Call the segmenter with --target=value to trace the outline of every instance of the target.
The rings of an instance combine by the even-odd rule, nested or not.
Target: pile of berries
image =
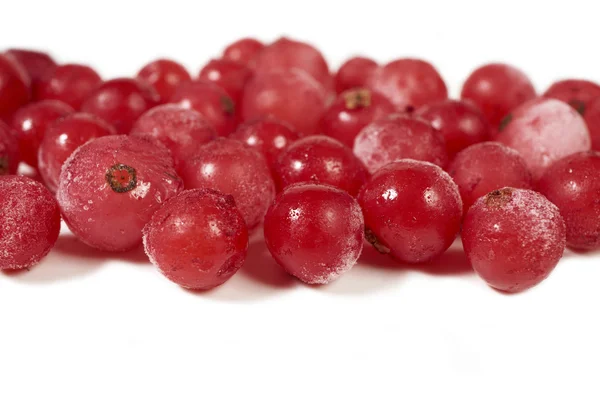
[[[58,239],[62,219],[81,243],[108,252],[121,252],[143,245],[151,262],[169,279],[187,289],[209,289],[224,283],[244,265],[250,234],[262,226],[265,243],[276,262],[290,274],[309,284],[327,284],[356,265],[364,245],[370,245],[399,264],[428,263],[443,254],[460,234],[468,262],[489,285],[501,291],[514,292],[530,288],[546,278],[559,262],[566,246],[579,251],[600,250],[600,152],[600,106],[600,85],[584,80],[561,80],[539,96],[526,74],[506,64],[488,64],[473,71],[463,85],[460,101],[449,99],[446,84],[434,66],[419,59],[398,59],[381,66],[369,58],[353,57],[332,74],[324,56],[311,45],[283,37],[268,45],[249,38],[230,44],[219,58],[209,61],[194,78],[176,61],[160,59],[145,65],[134,78],[103,79],[91,66],[57,63],[45,52],[13,49],[0,54],[0,269],[28,269],[48,254]],[[34,177],[18,175],[19,165],[29,165]]]

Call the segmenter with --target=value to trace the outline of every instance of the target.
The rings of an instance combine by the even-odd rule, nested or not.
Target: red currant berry
[[[521,105],[507,116],[505,122],[496,136],[496,140],[518,151],[524,158],[535,180],[539,178],[550,164],[559,159],[578,152],[590,150],[591,146],[591,141],[586,124],[580,114],[564,102],[553,99],[538,98]]]
[[[232,195],[249,229],[256,227],[261,221],[267,209],[275,197],[275,188],[270,171],[263,156],[258,152],[233,139],[220,138],[203,146],[196,152],[195,157],[184,165],[181,174],[187,188],[197,188],[217,190],[225,194]]]
[[[506,187],[532,189],[532,177],[524,160],[518,152],[499,143],[491,142],[486,142],[471,146],[457,154],[455,158],[448,168],[449,173],[458,186],[464,206],[465,213],[477,199],[488,194],[492,191]]]
[[[114,126],[119,134],[128,134],[136,120],[145,112],[159,103],[159,97],[154,89],[141,81],[135,79],[125,78],[120,78],[107,81],[98,88],[86,99],[82,105],[81,110],[85,112],[93,114],[105,120]]]
[[[65,116],[74,112],[73,108],[62,102],[55,100],[45,100],[38,102],[29,104],[21,108],[14,114],[13,121],[13,127],[18,134],[19,148],[22,160],[32,167],[37,168],[38,164],[38,151],[45,134],[47,127],[60,118]]]
[[[302,133],[308,135],[317,133],[319,121],[326,109],[328,99],[326,91],[309,75],[299,70],[289,70],[256,75],[247,83],[242,103],[242,117],[244,121],[249,121],[270,116],[287,123]]]
[[[383,96],[367,89],[355,89],[349,90],[339,95],[335,102],[329,107],[323,116],[320,123],[320,132],[326,135],[338,140],[350,148],[352,148],[356,137],[363,128],[372,122],[395,112],[396,110],[392,103]]]
[[[209,121],[221,136],[226,136],[235,130],[237,123],[236,105],[230,96],[220,87],[212,82],[200,81],[183,83],[176,91],[170,102],[177,104],[184,108],[196,110]]]
[[[12,49],[7,51],[7,54],[15,58],[24,68],[31,79],[33,98],[35,101],[37,98],[37,93],[40,85],[44,78],[50,75],[57,66],[55,62],[49,54],[43,52],[21,49]]]
[[[15,58],[8,56],[4,54],[0,54],[0,118],[9,123],[13,114],[17,109],[29,102],[31,95],[31,84],[30,79],[23,66],[18,63]]]
[[[424,120],[403,116],[399,116],[392,119],[379,120],[370,124],[362,130],[356,138],[354,146],[354,153],[365,165],[370,173],[373,173],[385,165],[401,159],[411,159],[431,162],[444,168],[449,161],[443,136],[428,123]]]
[[[566,231],[567,245],[575,249],[584,250],[595,250],[600,249],[600,179],[600,152],[585,152],[575,154],[557,161],[548,168],[538,184],[539,191],[558,207],[566,223]]]
[[[251,68],[253,68],[255,64],[255,60],[258,55],[264,48],[264,44],[257,40],[252,38],[244,38],[233,43],[226,47],[223,53],[223,58],[233,61],[241,63]]]
[[[58,187],[61,170],[63,165],[71,154],[78,148],[92,139],[105,136],[117,134],[116,129],[105,121],[93,115],[84,113],[74,113],[60,119],[48,126],[42,141],[39,147],[38,158],[38,168],[41,176],[44,182],[50,191],[55,192]]]
[[[262,153],[266,160],[269,166],[272,170],[279,157],[289,145],[299,139],[299,134],[291,128],[288,124],[271,119],[260,119],[240,125],[236,131],[229,138],[238,140]]]
[[[585,115],[586,110],[590,103],[597,98],[600,97],[600,86],[593,82],[585,80],[570,79],[558,81],[551,85],[543,95],[544,97],[557,99],[569,104],[578,111],[581,115]]]
[[[458,188],[447,173],[435,165],[425,162],[410,160],[402,160],[387,165],[376,172],[363,187],[358,198],[364,214],[367,240],[381,253],[390,254],[399,261],[409,263],[420,263],[428,261],[440,255],[450,247],[459,232],[463,208]]]
[[[184,66],[172,60],[164,59],[158,59],[147,64],[137,73],[137,78],[154,88],[160,98],[161,103],[167,103],[181,83],[191,81],[191,76]]]
[[[233,198],[215,191],[204,189],[184,191],[164,204],[153,216],[144,229],[144,242],[145,250],[151,261],[168,279],[185,288],[196,290],[204,290],[213,288],[222,284],[232,277],[244,263],[248,246],[248,232],[243,219],[236,207]]]
[[[295,183],[305,182],[327,184],[346,191],[354,198],[367,179],[369,174],[364,166],[354,155],[350,149],[334,139],[324,136],[310,136],[301,139],[292,144],[280,157],[275,167],[276,184],[279,190]]]
[[[0,176],[4,175],[15,174],[17,170],[20,161],[17,134],[9,126],[0,120]]]
[[[62,101],[79,111],[84,100],[102,83],[102,79],[95,70],[85,65],[73,64],[65,64],[57,67],[41,81],[36,93],[36,98],[40,100],[50,99]]]
[[[177,177],[169,151],[163,147],[143,139],[119,135],[93,139],[75,151],[63,166],[57,196],[65,222],[78,239],[90,246],[106,251],[126,251],[138,246],[142,241],[142,230],[153,214],[165,201],[174,196],[182,189],[181,180]]]
[[[202,69],[199,74],[199,79],[209,81],[214,83],[221,87],[233,100],[237,105],[241,100],[246,83],[252,75],[252,71],[248,67],[241,63],[225,59],[212,59]]]
[[[562,256],[565,245],[565,225],[557,207],[540,194],[530,190],[507,188],[491,192],[478,200],[470,209],[465,218],[462,233],[462,240],[467,258],[474,269],[489,285],[499,290],[509,292],[518,292],[534,286],[546,278],[554,268]]]
[[[378,66],[376,62],[368,58],[360,57],[353,57],[345,62],[338,70],[335,76],[335,89],[338,94],[347,90],[365,87],[368,83],[370,78],[375,72]]]
[[[0,269],[19,269],[28,268],[36,264],[49,253],[58,238],[60,230],[60,213],[58,205],[51,193],[41,184],[27,177],[10,175],[0,177],[0,235]]]
[[[381,93],[393,102],[398,109],[409,111],[414,110],[424,105],[429,103],[446,99],[448,95],[446,86],[438,71],[429,63],[425,61],[417,59],[398,59],[379,68],[373,73],[369,82],[369,87]]]
[[[490,127],[485,117],[477,107],[469,102],[452,100],[443,100],[443,101],[432,103],[420,108],[416,111],[415,115],[429,121],[433,127],[439,130],[443,135],[445,139],[448,155],[452,158],[460,151],[474,144],[488,140],[490,133]]]
[[[591,137],[592,147],[595,151],[600,151],[600,97],[595,100],[590,102],[586,109],[584,116],[584,119],[588,128]]]
[[[305,184],[296,184],[289,187],[279,194],[265,216],[264,233],[266,245],[274,258],[288,273],[309,284],[326,284],[336,279],[355,265],[362,251],[364,238],[364,222],[360,207],[354,198],[344,191],[327,185]]]
[[[516,68],[505,64],[487,64],[477,69],[468,77],[463,86],[461,96],[462,99],[470,100],[478,106],[484,114],[493,128],[498,127],[505,116],[514,109],[520,105],[536,97],[535,88],[529,79],[523,72]]]

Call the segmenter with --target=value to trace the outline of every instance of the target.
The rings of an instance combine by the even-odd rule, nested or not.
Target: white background
[[[274,265],[260,239],[252,242],[246,267],[223,287],[201,295],[182,290],[158,274],[139,250],[117,259],[92,251],[66,235],[60,238],[55,251],[39,266],[26,273],[0,275],[0,400],[41,399],[323,399],[600,399],[599,255],[578,255],[568,252],[548,281],[521,295],[503,295],[489,288],[467,269],[459,247],[451,250],[429,269],[398,266],[366,249],[362,262],[336,283],[320,288],[305,287],[287,276]],[[228,43],[247,34],[269,41],[283,34],[315,43],[325,54],[333,69],[354,53],[363,53],[383,62],[400,56],[418,56],[432,61],[443,74],[454,96],[468,73],[479,64],[494,60],[512,62],[527,72],[541,92],[555,79],[572,76],[600,80],[600,57],[598,53],[598,11],[595,2],[473,1],[197,1],[20,1],[4,1],[0,6],[0,47],[33,47],[51,50],[60,62],[89,62],[106,78],[134,74],[145,62],[163,55],[181,61],[194,73]]]

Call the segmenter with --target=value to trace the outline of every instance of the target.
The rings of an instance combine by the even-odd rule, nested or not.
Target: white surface
[[[465,269],[462,253],[452,250],[437,263],[440,273],[395,267],[385,258],[376,258],[368,248],[363,263],[331,286],[316,288],[302,286],[278,270],[259,241],[251,245],[247,266],[222,288],[201,295],[179,289],[157,273],[140,252],[129,253],[124,260],[108,259],[64,235],[51,255],[31,272],[0,276],[0,400],[41,399],[321,399],[599,399],[600,327],[598,321],[600,255],[576,255],[568,252],[548,281],[523,294],[508,296],[493,291]],[[410,2],[254,1],[187,2],[170,0],[157,2],[5,1],[0,8],[0,47],[34,47],[51,49],[59,61],[91,63],[105,78],[134,74],[145,62],[162,55],[183,61],[194,73],[227,43],[246,34],[270,41],[283,33],[318,44],[335,68],[350,54],[364,53],[383,61],[408,54],[434,61],[455,94],[464,78],[477,65],[490,60],[509,60],[529,73],[540,91],[559,77],[577,76],[600,80],[597,46],[597,8],[591,0],[563,3],[463,1]]]

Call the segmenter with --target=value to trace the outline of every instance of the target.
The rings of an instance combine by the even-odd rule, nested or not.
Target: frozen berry
[[[191,77],[185,67],[175,61],[167,59],[158,59],[147,64],[137,73],[137,78],[145,82],[156,90],[160,98],[160,102],[165,103],[171,98],[178,87],[181,83],[191,81]]]
[[[389,63],[384,66],[377,69],[372,75],[369,81],[369,87],[381,93],[391,100],[399,110],[411,111],[429,103],[446,99],[448,95],[446,86],[438,71],[429,63],[423,60],[406,58],[408,59],[399,59]]]
[[[18,135],[20,155],[22,160],[32,167],[37,168],[38,162],[38,151],[45,134],[47,127],[60,118],[65,116],[74,112],[72,107],[62,102],[55,100],[45,100],[39,102],[31,103],[21,108],[14,114],[13,121],[13,127]]]
[[[236,104],[241,100],[244,88],[246,83],[252,75],[252,71],[248,67],[241,63],[225,59],[212,59],[203,67],[199,74],[199,79],[209,81],[216,84],[226,91]]]
[[[497,128],[505,116],[514,109],[525,102],[535,98],[536,94],[534,86],[526,75],[518,69],[509,65],[496,63],[497,64],[487,64],[473,71],[464,84],[462,89],[461,98],[472,101],[480,108],[493,128]]]
[[[178,193],[182,187],[181,180],[177,177],[169,151],[165,148],[144,139],[120,135],[103,137],[92,140],[75,151],[63,166],[57,196],[65,222],[78,239],[90,246],[107,251],[126,251],[139,245],[142,240],[142,230],[153,214],[164,202]]]
[[[524,158],[534,178],[538,179],[549,165],[560,158],[582,151],[591,150],[591,141],[586,124],[580,114],[564,102],[553,99],[538,98],[530,101],[520,106],[509,114],[503,127],[499,131],[495,139],[500,142],[518,151]]]
[[[405,158],[431,162],[444,168],[449,161],[443,136],[428,123],[424,120],[403,116],[399,116],[395,118],[376,121],[365,127],[356,138],[354,145],[354,153],[365,165],[371,174],[386,164]]]
[[[593,82],[585,80],[571,79],[558,81],[551,85],[543,95],[544,97],[557,99],[569,104],[578,111],[581,115],[585,115],[586,110],[590,103],[597,98],[600,97],[600,86]]]
[[[367,84],[372,74],[374,73],[378,66],[376,62],[368,58],[362,57],[353,57],[345,62],[338,70],[335,76],[335,88],[337,93],[341,93],[347,90],[358,88],[366,87]]]
[[[598,98],[590,102],[586,109],[584,115],[584,119],[588,128],[590,134],[592,145],[592,149],[600,152],[600,96]]]
[[[452,178],[458,185],[463,202],[465,213],[476,200],[492,191],[506,187],[532,189],[532,177],[524,160],[518,152],[499,143],[493,142],[486,142],[471,146],[459,153],[449,166],[448,171]]]
[[[540,194],[530,190],[509,188],[505,188],[491,192],[478,200],[470,209],[465,218],[462,233],[462,241],[467,258],[474,269],[489,285],[501,291],[512,292],[522,291],[538,284],[548,276],[563,255],[565,244],[565,225],[557,207]]]
[[[264,235],[267,247],[274,258],[288,273],[309,284],[327,284],[352,268],[362,252],[364,236],[364,223],[361,210],[356,200],[344,191],[327,185],[305,184],[296,184],[289,187],[279,194],[274,203],[269,209],[265,218]]]
[[[223,58],[240,63],[252,68],[255,64],[255,59],[265,46],[264,44],[257,40],[252,38],[244,38],[233,43],[226,47],[223,53]]]
[[[95,138],[111,135],[116,135],[117,133],[114,127],[98,117],[90,114],[82,113],[74,113],[60,119],[48,126],[39,148],[38,157],[38,168],[45,184],[52,192],[56,192],[59,184],[59,180],[62,166],[73,152],[82,145]]]
[[[144,242],[145,250],[151,261],[168,279],[185,288],[197,290],[205,290],[221,285],[235,274],[244,263],[248,246],[248,233],[243,218],[235,206],[235,202],[231,196],[207,189],[197,189],[184,191],[164,204],[153,216],[144,229]]]
[[[14,112],[29,101],[31,97],[31,82],[29,77],[23,66],[18,63],[16,59],[5,54],[0,54],[0,118],[9,123]]]
[[[41,184],[27,177],[10,175],[12,176],[0,176],[0,237],[0,269],[19,269],[28,268],[36,264],[48,254],[58,239],[60,228],[60,213],[58,205],[51,193]]]
[[[266,118],[268,119],[260,119],[240,125],[236,131],[229,137],[238,140],[255,149],[262,153],[272,170],[278,158],[285,149],[292,143],[299,139],[299,134],[287,124],[277,120]]]
[[[170,101],[185,108],[193,109],[203,115],[205,119],[213,125],[219,135],[226,136],[235,130],[237,123],[236,105],[230,96],[220,87],[212,82],[199,81],[183,83],[176,91]]]
[[[428,261],[442,254],[453,243],[460,229],[463,208],[458,188],[449,175],[440,168],[430,163],[411,160],[402,160],[387,165],[375,173],[363,187],[358,198],[364,214],[367,240],[381,253],[389,254],[399,261],[409,263],[420,263]]]
[[[57,65],[50,55],[44,52],[21,49],[12,49],[7,51],[8,54],[16,59],[25,69],[31,79],[33,100],[37,100],[37,93],[39,86],[45,77],[49,76],[53,71]]]
[[[490,127],[485,117],[477,107],[469,102],[452,100],[444,100],[439,102],[429,104],[420,108],[416,111],[415,115],[428,121],[443,134],[446,144],[448,154],[452,158],[460,151],[474,144],[488,140],[490,133]]]
[[[250,229],[256,227],[261,221],[267,209],[275,197],[275,188],[270,171],[263,156],[257,151],[247,147],[242,143],[232,139],[220,138],[201,147],[195,154],[194,158],[185,164],[181,174],[187,188],[202,188],[213,189],[233,196],[237,206]]]
[[[76,64],[65,64],[57,67],[48,75],[41,82],[36,92],[36,98],[39,100],[50,99],[62,101],[77,110],[80,108],[84,100],[102,83],[102,79],[97,72],[88,66]]]
[[[395,112],[396,110],[392,103],[379,93],[373,92],[368,89],[359,88],[346,91],[338,96],[335,102],[329,107],[323,116],[320,123],[320,133],[335,138],[350,148],[354,146],[354,141],[359,132],[366,126],[372,122]]]
[[[15,174],[19,164],[19,152],[17,134],[6,124],[0,120],[0,176],[4,175]]]
[[[119,134],[128,134],[136,120],[145,112],[159,103],[159,97],[155,90],[150,86],[142,82],[135,79],[125,78],[118,78],[106,82],[99,87],[86,99],[82,105],[81,110],[85,112],[93,114],[105,120],[114,126]]]
[[[368,173],[361,161],[356,158],[350,149],[334,139],[320,135],[302,138],[291,145],[280,157],[275,167],[276,184],[279,190],[295,183],[305,182],[325,184],[331,185],[346,191],[352,196],[356,196],[368,177]]]
[[[557,161],[548,168],[538,184],[538,190],[543,194],[554,204],[558,207],[565,221],[567,245],[575,249],[586,250],[596,250],[600,248],[600,152],[585,152],[575,154]]]
[[[319,122],[327,107],[327,92],[311,76],[300,70],[289,70],[255,75],[247,84],[242,102],[242,117],[244,121],[249,121],[270,116],[288,123],[303,134],[309,135],[317,133]]]

